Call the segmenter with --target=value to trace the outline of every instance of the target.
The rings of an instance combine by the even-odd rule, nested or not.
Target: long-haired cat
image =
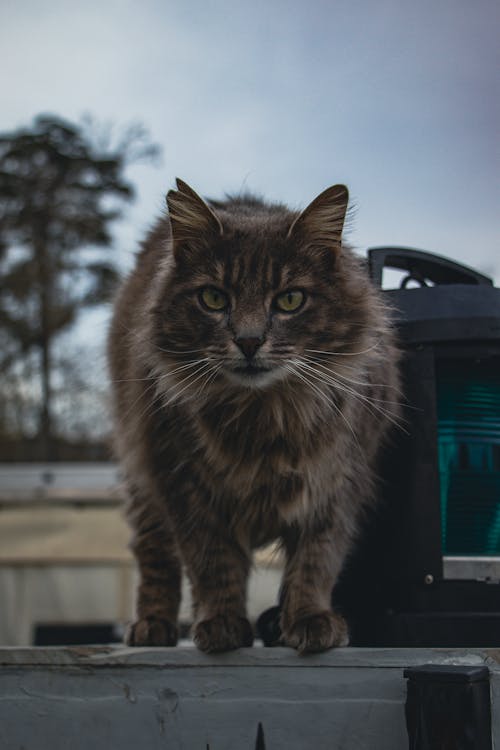
[[[331,592],[357,532],[363,509],[373,502],[374,466],[378,447],[397,411],[394,394],[398,381],[397,354],[387,312],[362,263],[341,241],[348,198],[347,188],[338,185],[326,189],[301,214],[248,196],[207,204],[185,183],[180,180],[167,197],[168,211],[144,242],[135,267],[117,298],[108,347],[113,384],[116,451],[126,478],[134,550],[140,572],[136,622],[129,629],[127,643],[140,646],[175,645],[178,636],[177,625],[182,567],[190,578],[194,605],[193,641],[204,651],[221,651],[252,645],[253,635],[246,611],[246,587],[254,548],[279,539],[286,557],[281,594],[283,643],[304,652],[322,650],[348,643],[346,621],[331,609]]]

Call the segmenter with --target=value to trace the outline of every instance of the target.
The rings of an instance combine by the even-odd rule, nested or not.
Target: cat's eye
[[[199,296],[202,304],[211,311],[222,311],[228,306],[229,302],[227,295],[220,290],[214,287],[206,287],[201,290]]]
[[[277,296],[274,301],[275,306],[279,311],[288,312],[294,312],[301,308],[305,300],[305,294],[299,290],[289,290],[282,293]]]

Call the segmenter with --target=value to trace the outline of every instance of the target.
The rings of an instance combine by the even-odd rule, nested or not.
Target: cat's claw
[[[253,642],[253,633],[252,628],[248,620],[243,617],[232,615],[218,615],[214,617],[200,622],[195,625],[193,635],[194,642],[199,649],[205,652],[221,652],[252,646]]]
[[[334,647],[347,646],[349,641],[347,625],[344,619],[339,615],[328,610],[299,619],[284,631],[282,641],[285,645],[295,648],[300,654],[324,651]]]
[[[178,630],[175,624],[167,620],[153,617],[146,617],[136,621],[129,626],[125,637],[125,641],[128,646],[176,646],[178,639]]]

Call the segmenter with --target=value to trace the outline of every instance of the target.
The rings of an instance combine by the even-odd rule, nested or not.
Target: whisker
[[[386,399],[380,399],[373,397],[363,396],[374,402],[383,403],[396,406],[406,410],[421,411],[419,408],[407,403],[404,392],[397,386],[384,383],[373,383],[369,381],[359,381],[349,377],[318,361],[311,357],[302,355],[300,358],[305,360],[322,368],[326,374],[335,376],[336,378],[340,378],[348,384],[350,383],[367,387],[378,387],[392,390],[401,398],[397,401]],[[409,420],[399,415],[397,419],[402,422],[408,424]],[[357,369],[346,365],[342,365],[343,369],[347,367],[351,370],[357,371]],[[363,395],[356,391],[360,397]],[[396,415],[392,414],[393,418]]]
[[[357,356],[372,351],[379,345],[379,340],[366,349],[354,352],[346,352],[328,351],[313,349],[305,349],[305,351],[315,353],[326,355],[335,356]]]
[[[173,370],[169,370],[165,373],[161,375],[152,375],[140,378],[126,378],[114,380],[110,380],[110,383],[136,382],[140,382],[153,380],[157,381],[176,373],[177,372],[188,368],[207,359],[208,358],[203,358],[190,361],[181,365]]]
[[[210,370],[208,371],[206,380],[202,384],[198,390],[196,394],[196,398],[200,398],[203,391],[207,389],[208,385],[212,382],[220,370],[222,366],[217,363],[212,366]]]
[[[180,395],[184,392],[192,385],[207,374],[207,370],[206,368],[210,369],[210,364],[204,363],[199,370],[197,370],[193,373],[191,373],[176,386],[183,384],[187,380],[187,384],[181,390],[177,392],[164,403],[164,407],[166,407],[171,403],[179,398]],[[197,377],[192,377],[197,374]]]
[[[322,368],[322,371],[325,371],[325,374],[338,374],[328,365],[323,363],[312,357],[305,355],[299,355],[298,358],[300,360]],[[349,378],[347,376],[343,376],[345,380],[347,380],[358,385],[368,386],[372,384],[367,381],[360,381]]]
[[[174,383],[167,388],[161,391],[157,390],[161,380],[163,380],[175,371],[167,372],[158,377],[156,381],[152,385],[148,387],[144,393],[151,389],[152,386],[156,385],[157,389],[150,402],[139,416],[139,420],[147,416],[150,417],[162,409],[162,407],[175,400],[175,395],[170,399],[167,394],[195,376],[210,364],[206,357],[205,359],[191,363],[191,367],[199,365],[198,369],[191,372],[178,383]],[[158,409],[153,412],[150,411],[158,396],[162,400],[165,395],[168,399],[167,404],[162,403]],[[185,391],[185,388],[180,391]],[[186,387],[189,387],[189,383]],[[143,395],[142,393],[139,398]],[[183,367],[177,369],[182,369]]]
[[[347,377],[326,366],[316,362],[310,358],[306,358],[299,357],[303,365],[311,367],[310,361],[323,368],[321,371],[313,367],[312,369],[316,371],[318,375],[323,375],[329,378],[332,384],[342,387],[353,394],[373,402],[387,403],[393,405],[399,405],[400,401],[395,401],[368,396],[360,393],[356,390],[349,387],[348,383],[369,387],[392,388],[401,393],[397,387],[384,384],[373,383],[368,381],[358,381]],[[335,380],[339,376],[345,383]],[[307,359],[309,362],[303,361]]]
[[[285,366],[285,370],[286,369],[303,382],[319,395],[321,400],[331,406],[337,406],[327,394],[318,387],[313,384],[302,374],[293,366],[292,361]]]
[[[193,360],[177,367],[172,370],[169,369],[166,373],[159,376],[159,380],[185,370],[195,366],[204,362],[208,362],[211,360],[205,356],[204,358],[200,358],[196,360]]]
[[[206,350],[204,349],[181,350],[172,350],[163,348],[157,345],[154,345],[156,349],[165,353],[180,355],[201,352]]]
[[[195,378],[192,377],[197,373],[190,373],[190,375],[181,382],[185,382],[191,378],[193,378],[190,384],[189,381],[186,386],[179,392],[168,398],[165,403],[162,398],[169,391],[173,388],[169,388],[164,394],[155,394],[139,418],[142,419],[146,417],[151,418],[156,414],[160,412],[175,400],[193,383],[203,377],[205,373],[200,374]],[[159,401],[158,407],[151,412],[152,407]]]
[[[292,366],[297,362],[288,360],[288,363],[290,367],[290,371],[312,389],[319,394],[322,399],[332,407],[342,418],[348,427],[359,449],[361,450],[357,437],[351,424],[338,405],[320,389],[312,383]]]
[[[397,386],[381,383],[376,383],[369,381],[360,381],[342,374],[337,371],[332,369],[330,366],[316,360],[314,357],[303,356],[299,359],[304,359],[311,363],[323,368],[326,372],[342,379],[349,383],[370,387],[377,387],[395,390],[398,394],[402,395],[401,391]],[[389,403],[400,403],[398,402],[386,402]],[[355,369],[354,367],[349,369]]]
[[[113,380],[113,379],[109,380],[109,383],[113,384],[117,383],[132,382],[136,382],[147,381],[152,380],[157,378],[153,375],[141,378],[126,378]]]
[[[155,377],[150,384],[145,390],[140,392],[138,396],[128,408],[123,417],[124,420],[127,419],[133,409],[140,400],[153,388],[157,385],[157,380]],[[151,404],[148,404],[145,411],[149,409]],[[144,412],[142,412],[139,419],[144,416]],[[153,396],[152,402],[154,402],[154,398]]]
[[[297,365],[312,372],[312,377],[339,390],[344,392],[363,403],[365,407],[375,417],[374,410],[381,414],[396,426],[404,432],[408,432],[402,426],[399,422],[406,421],[383,408],[380,404],[386,403],[392,405],[399,405],[399,402],[390,401],[366,396],[351,388],[347,385],[337,380],[333,377],[328,377],[324,372],[319,372],[308,364],[304,362],[297,361]]]
[[[322,383],[338,388],[338,390],[343,391],[348,394],[355,397],[355,394],[345,388],[343,388],[333,380],[326,380],[322,378],[318,375],[314,373],[310,376]],[[370,407],[365,402],[364,407],[374,416],[376,416]],[[300,365],[304,368],[306,367],[304,364]]]

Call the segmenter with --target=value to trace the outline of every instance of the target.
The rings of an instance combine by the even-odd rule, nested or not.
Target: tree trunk
[[[50,310],[52,290],[52,279],[49,250],[47,244],[47,236],[46,227],[41,221],[35,229],[34,238],[34,244],[38,268],[39,282],[39,295],[40,331],[39,340],[41,367],[40,373],[41,379],[42,399],[39,426],[39,435],[41,450],[41,458],[44,462],[54,458],[53,451],[52,418],[51,404],[52,400],[51,377],[51,332]]]
[[[41,349],[41,370],[42,400],[40,418],[40,427],[41,457],[43,461],[48,461],[54,458],[53,453],[52,419],[51,410],[51,365],[50,336],[48,327],[44,323],[42,318],[40,347]]]

